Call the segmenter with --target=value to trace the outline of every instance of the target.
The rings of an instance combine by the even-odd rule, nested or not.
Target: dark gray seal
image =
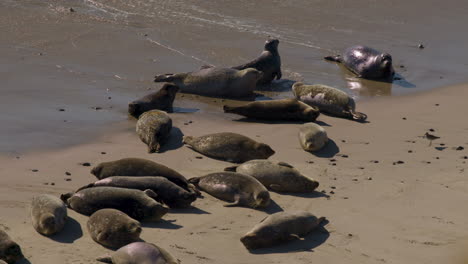
[[[257,81],[263,76],[262,72],[252,68],[241,70],[227,68],[207,67],[203,67],[200,70],[192,72],[175,74],[165,74],[155,76],[155,82],[171,82],[178,86],[181,92],[186,93],[208,96],[217,97],[237,98],[250,97],[254,96],[253,90],[255,90]]]
[[[325,60],[341,63],[348,69],[359,77],[361,78],[375,80],[392,80],[395,72],[392,65],[392,57],[390,54],[381,52],[369,47],[358,45],[346,49],[341,57],[340,55],[334,56],[329,56],[325,57]]]
[[[251,102],[238,107],[225,105],[223,108],[225,113],[235,113],[250,118],[266,120],[275,120],[298,121],[314,122],[320,114],[318,108],[310,106],[293,98],[291,99],[272,100]]]
[[[151,110],[146,112],[140,116],[136,125],[136,131],[139,137],[144,143],[148,145],[148,153],[159,152],[162,145],[163,145],[168,141],[172,127],[172,120],[166,112],[158,110]]]
[[[94,188],[84,189],[75,193],[63,194],[61,197],[69,207],[79,213],[86,215],[90,215],[99,210],[109,208],[120,210],[132,218],[141,221],[158,221],[170,210],[154,200],[157,196],[153,191],[149,190],[143,191],[131,189],[112,187],[96,187]]]
[[[254,68],[262,72],[263,72],[263,77],[257,81],[258,84],[268,84],[272,82],[275,78],[279,80],[282,76],[281,67],[281,59],[278,50],[279,40],[276,39],[266,40],[265,44],[264,49],[260,56],[252,61],[245,64],[234,67],[232,68],[239,70],[250,68]]]
[[[97,259],[98,261],[106,263],[119,264],[179,264],[179,262],[168,252],[164,249],[153,244],[142,242],[134,242],[123,247],[109,255],[109,254],[106,255]]]
[[[1,230],[0,231],[0,260],[2,260],[8,263],[9,264],[13,264],[20,260],[24,258],[20,246],[10,238],[10,237],[5,231]]]
[[[211,134],[199,137],[184,136],[182,141],[196,151],[211,158],[223,160],[236,163],[240,163],[254,159],[266,159],[274,154],[275,152],[271,147],[263,143],[257,142],[245,136],[239,134],[227,132]]]
[[[302,148],[306,151],[312,152],[317,151],[321,149],[326,145],[328,141],[328,137],[326,132],[324,128],[317,124],[313,123],[306,123],[301,126],[299,130],[299,135],[298,133],[300,143]]]
[[[104,246],[115,249],[122,247],[131,243],[139,241],[142,230],[140,223],[119,210],[113,209],[101,209],[92,214],[89,218],[87,224],[88,231],[94,241]]]
[[[320,225],[325,218],[322,217],[318,218],[309,212],[301,211],[296,212],[279,212],[271,215],[262,220],[259,224],[255,225],[253,229],[243,236],[242,236],[240,240],[247,249],[251,250],[261,248],[270,247],[290,241],[302,238]]]
[[[191,178],[189,181],[205,192],[219,199],[220,199],[231,203],[225,205],[226,207],[237,206],[244,206],[253,208],[266,207],[270,202],[270,196],[268,190],[257,180],[251,176],[232,172],[220,172],[218,173],[213,173],[200,177]]]
[[[174,183],[163,177],[153,176],[140,177],[128,176],[113,176],[100,180],[81,188],[78,191],[83,189],[95,187],[101,187],[105,186],[110,187],[116,187],[134,189],[138,189],[143,191],[149,189],[154,191],[157,195],[156,200],[167,205],[171,208],[184,208],[189,207],[192,202],[196,200],[196,194],[192,192],[189,192]]]
[[[229,167],[224,170],[229,171],[235,171],[239,173],[251,176],[255,178],[270,190],[278,192],[307,193],[313,192],[319,185],[318,181],[303,175],[296,169],[292,166],[283,162],[274,162],[267,160],[252,160],[237,166]]]
[[[354,99],[344,92],[338,89],[324,85],[319,84],[315,85],[308,85],[298,82],[293,85],[293,93],[297,99],[309,105],[317,107],[322,112],[331,115],[350,119],[362,122],[367,119],[367,115],[355,111],[355,103]]]
[[[180,89],[176,85],[169,83],[165,83],[162,88],[158,91],[147,95],[139,99],[132,102],[128,104],[128,110],[129,114],[136,118],[137,118],[142,114],[148,111],[153,110],[162,110],[168,112],[173,112],[173,103],[177,93]]]
[[[67,218],[67,210],[66,206],[63,201],[57,197],[50,195],[46,194],[42,194],[33,197],[31,207],[31,212],[32,224],[36,231],[41,234],[47,236],[52,235],[61,231],[65,225]]]

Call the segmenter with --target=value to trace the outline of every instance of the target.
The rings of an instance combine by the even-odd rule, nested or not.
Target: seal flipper
[[[285,162],[278,162],[277,164],[280,166],[282,166],[290,168],[295,168],[293,166]]]
[[[73,196],[74,194],[74,192],[69,192],[71,193],[61,194],[60,198],[64,203],[68,205],[67,200]]]
[[[350,112],[352,116],[352,119],[357,121],[362,122],[366,120],[367,119],[367,115],[363,113],[359,112]]]
[[[168,74],[156,75],[154,81],[155,82],[170,82],[174,80],[174,78],[175,74],[170,73]]]
[[[325,60],[333,62],[341,63],[342,61],[341,57],[340,55],[336,55],[334,56],[328,56],[324,57]]]
[[[227,167],[223,170],[226,171],[236,172],[236,170],[238,166],[229,166],[231,167]]]
[[[104,255],[100,257],[96,258],[97,261],[107,263],[111,263],[111,264],[113,263],[110,254],[105,254],[107,255]]]
[[[281,69],[279,71],[275,73],[276,77],[276,80],[280,80],[282,78],[282,74]]]
[[[234,111],[236,108],[237,107],[233,107],[226,105],[223,106],[223,111],[226,113],[234,113]]]
[[[292,240],[300,240],[302,241],[306,239],[302,238],[296,234],[290,234],[289,239]]]
[[[276,184],[271,184],[267,187],[270,187],[268,188],[276,192],[280,192],[282,191],[281,186],[282,185]]]
[[[225,207],[232,207],[241,206],[240,201],[240,195],[235,195],[234,200],[234,202],[233,203],[229,203],[222,205]]]
[[[205,64],[201,66],[200,65],[200,70],[207,69],[215,67],[216,66],[210,65]]]
[[[146,189],[144,192],[146,195],[155,200],[158,198],[157,192],[156,194],[152,189]]]
[[[95,183],[91,183],[89,184],[84,186],[79,188],[79,189],[76,190],[76,192],[78,192],[84,189],[95,187],[94,186]]]

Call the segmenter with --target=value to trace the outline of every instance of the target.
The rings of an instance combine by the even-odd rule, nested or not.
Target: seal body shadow
[[[172,120],[166,112],[158,110],[152,110],[147,112],[146,112],[140,116],[136,125],[136,131],[140,138],[144,143],[148,145],[148,153],[152,153],[160,151],[161,146],[167,142],[172,128]]]
[[[132,102],[128,104],[128,110],[129,114],[138,119],[140,115],[148,111],[153,110],[162,110],[168,112],[173,112],[173,103],[175,99],[176,94],[179,90],[179,87],[173,84],[169,83],[165,83],[162,88],[158,91],[147,95],[139,99]]]

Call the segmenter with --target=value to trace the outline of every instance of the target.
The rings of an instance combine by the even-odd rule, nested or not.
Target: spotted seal
[[[172,127],[172,120],[166,112],[159,110],[151,110],[144,113],[140,116],[136,125],[136,131],[140,138],[144,143],[148,145],[148,153],[152,153],[160,151],[161,146],[165,144],[169,138]]]
[[[302,148],[306,151],[312,152],[317,151],[321,149],[326,145],[328,141],[328,137],[326,132],[324,128],[317,124],[313,123],[306,123],[301,126],[299,130],[299,135],[298,133],[300,143]]]
[[[137,118],[142,114],[148,111],[153,110],[162,110],[168,112],[173,112],[173,104],[176,94],[179,90],[179,87],[171,83],[165,83],[162,88],[158,91],[147,95],[141,98],[131,102],[128,106],[128,110],[129,114],[136,118]]]
[[[339,117],[347,118],[362,122],[367,119],[367,115],[355,111],[355,103],[354,99],[341,90],[321,84],[313,85],[306,85],[300,82],[298,82],[293,85],[293,92],[295,97],[299,100],[309,105],[318,107],[321,112]]]
[[[148,243],[144,242],[135,242],[125,246],[114,252],[110,255],[108,254],[102,257],[97,258],[98,261],[106,263],[119,264],[179,264],[179,262],[168,252],[164,249],[153,244]]]
[[[24,258],[22,251],[19,245],[11,239],[9,235],[4,231],[0,229],[0,260],[2,260],[8,263],[9,264],[13,264],[20,260]]]
[[[35,230],[39,233],[43,235],[48,236],[52,235],[61,231],[65,225],[67,218],[67,209],[65,203],[57,197],[47,194],[41,194],[33,197],[31,205],[31,212],[32,224]]]

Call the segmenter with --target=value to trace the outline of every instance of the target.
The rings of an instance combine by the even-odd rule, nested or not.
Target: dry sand
[[[162,154],[146,154],[146,147],[133,131],[105,135],[91,143],[49,152],[37,151],[15,156],[1,156],[0,201],[0,223],[21,246],[30,263],[95,263],[94,258],[108,251],[91,240],[85,226],[87,218],[70,210],[70,220],[63,232],[53,238],[42,237],[32,229],[28,208],[32,196],[41,193],[59,194],[71,191],[96,179],[89,173],[91,168],[79,164],[83,162],[97,163],[127,157],[140,157],[160,162],[177,170],[187,177],[194,177],[221,170],[230,164],[205,157],[198,159],[199,154],[181,145],[181,134],[197,136],[213,132],[230,131],[240,133],[271,145],[278,152],[269,159],[291,163],[306,175],[313,177],[320,182],[319,192],[311,195],[287,195],[272,193],[274,203],[265,211],[242,208],[225,208],[222,202],[207,195],[194,203],[194,208],[183,210],[172,210],[161,223],[146,224],[141,238],[166,248],[183,263],[436,263],[450,263],[459,251],[458,242],[468,237],[466,212],[460,207],[468,201],[467,167],[468,145],[465,101],[468,95],[468,84],[401,97],[384,98],[358,103],[358,110],[368,114],[370,122],[365,124],[321,115],[319,119],[333,141],[318,155],[307,153],[300,148],[297,135],[299,124],[267,124],[252,122],[233,121],[222,117],[218,108],[206,113],[171,113],[175,128],[169,147]],[[327,218],[329,222],[323,230],[310,234],[305,240],[274,248],[249,253],[239,241],[240,237],[268,214],[283,210],[306,210]],[[431,128],[433,133],[441,137],[429,147],[426,139],[420,137]],[[181,98],[179,94],[175,106],[180,103]],[[454,150],[461,145],[465,150]],[[228,115],[234,120],[240,117]]]

